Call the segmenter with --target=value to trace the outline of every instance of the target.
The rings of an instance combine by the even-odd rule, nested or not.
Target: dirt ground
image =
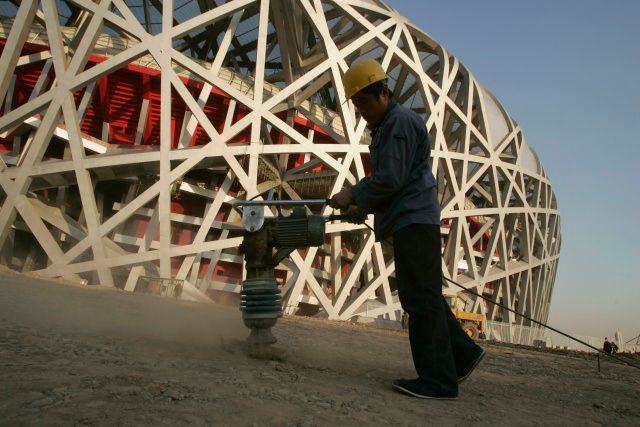
[[[135,294],[97,287],[81,287],[4,272],[0,274],[0,425],[221,425],[225,426],[452,425],[640,425],[640,370],[603,359],[600,373],[594,357],[557,354],[486,344],[487,356],[471,378],[461,386],[458,401],[431,401],[402,396],[388,386],[393,378],[414,376],[406,333],[347,324],[289,317],[280,320],[274,330],[279,347],[288,351],[284,361],[255,360],[246,356],[242,346],[247,333],[237,309],[210,304],[185,302],[146,294]]]

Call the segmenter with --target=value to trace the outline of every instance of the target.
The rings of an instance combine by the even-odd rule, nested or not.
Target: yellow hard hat
[[[355,94],[370,85],[379,81],[388,79],[388,77],[381,66],[376,60],[368,58],[354,63],[346,72],[343,77],[343,82],[345,89],[347,99],[351,99]]]

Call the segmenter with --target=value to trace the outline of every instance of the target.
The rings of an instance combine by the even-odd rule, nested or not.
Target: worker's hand
[[[344,188],[339,192],[330,198],[330,206],[335,209],[343,210],[348,208],[352,204],[353,200],[352,195],[350,188]]]
[[[363,224],[368,216],[361,212],[356,205],[351,205],[345,210],[343,210],[342,215],[344,215],[347,221],[347,222],[355,224]]]

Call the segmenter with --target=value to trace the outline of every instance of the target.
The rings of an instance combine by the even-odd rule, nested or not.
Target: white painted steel
[[[23,0],[11,16],[1,18],[0,37],[6,40],[2,56],[0,136],[11,139],[14,151],[3,154],[0,166],[0,239],[3,243],[1,259],[17,268],[133,290],[140,275],[185,280],[185,296],[212,291],[237,293],[240,277],[215,276],[215,266],[239,264],[240,219],[231,204],[238,193],[247,199],[276,187],[285,199],[322,199],[365,176],[369,137],[365,125],[345,98],[341,77],[353,60],[372,56],[383,64],[396,100],[422,115],[432,139],[433,171],[437,177],[442,210],[443,269],[447,277],[543,322],[547,319],[560,251],[560,217],[551,183],[517,123],[460,62],[423,31],[381,1],[264,0],[194,1],[171,2]],[[328,223],[326,245],[291,254],[278,268],[286,277],[282,285],[286,313],[305,311],[334,319],[346,320],[367,314],[398,321],[401,309],[395,292],[394,264],[389,246],[376,241],[363,225]],[[149,100],[132,99],[141,112],[135,127],[135,153],[106,140],[109,123],[105,124],[103,139],[81,133],[81,125],[99,80],[129,64],[161,71],[160,147],[140,146],[150,113]],[[13,76],[20,66],[47,61],[30,100],[15,106]],[[486,313],[490,320],[525,326],[527,321],[467,294],[468,311]],[[230,96],[223,127],[217,129],[203,110],[215,89]],[[177,148],[171,148],[171,97],[179,97],[187,107]],[[205,200],[199,215],[171,213],[172,201],[185,194]],[[122,199],[104,207],[103,180],[122,186]],[[45,161],[44,154],[54,140],[70,148],[64,158]],[[15,234],[34,237],[24,263],[15,258],[19,248]],[[187,148],[198,123],[210,139],[206,145]],[[196,183],[189,174],[201,169],[209,172],[212,182]],[[172,235],[186,229],[194,230],[192,241],[176,243]],[[24,43],[46,46],[44,52],[28,55],[21,53]],[[252,142],[242,145],[228,143],[247,128]],[[203,83],[195,98],[181,78]],[[294,118],[306,118],[316,128],[300,132]],[[291,168],[289,158],[305,152],[304,163]],[[90,54],[106,60],[86,69]],[[141,236],[132,233],[142,218],[147,226]],[[284,135],[283,144],[273,144],[272,130]],[[336,143],[313,143],[320,132]],[[233,121],[239,105],[248,111],[243,118]],[[80,212],[71,212],[64,204],[80,203]],[[333,213],[328,206],[313,209],[324,216]],[[87,88],[76,106],[72,93]],[[61,10],[72,11],[72,17],[62,17]],[[459,290],[445,283],[448,294]],[[56,75],[49,87],[50,71]]]

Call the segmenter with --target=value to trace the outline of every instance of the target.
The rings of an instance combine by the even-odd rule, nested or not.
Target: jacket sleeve
[[[378,160],[378,166],[373,172],[372,176],[364,178],[351,188],[352,195],[355,203],[360,211],[365,214],[371,213],[384,204],[390,203],[394,196],[401,190],[409,175],[416,150],[416,144],[412,134],[410,124],[403,120],[396,119],[387,124],[379,144]]]

